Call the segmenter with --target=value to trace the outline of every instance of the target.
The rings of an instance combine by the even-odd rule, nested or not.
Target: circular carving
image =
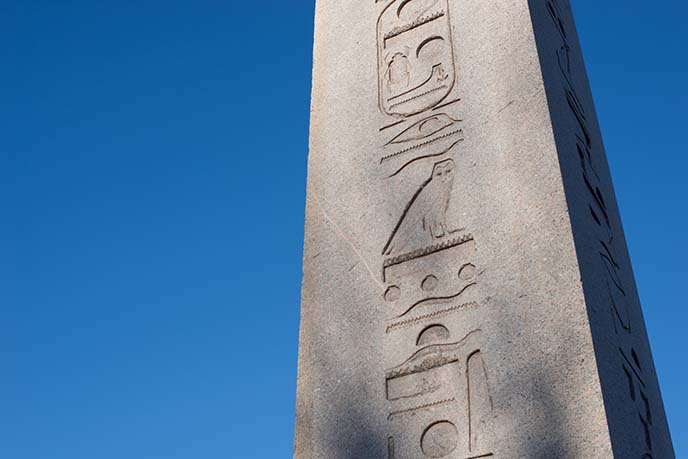
[[[395,286],[390,286],[387,290],[384,295],[385,300],[389,302],[393,302],[398,300],[399,299],[401,295],[401,291],[399,287]]]
[[[477,268],[472,264],[465,264],[461,269],[459,273],[459,278],[463,280],[468,281],[475,279],[477,275]]]
[[[439,282],[436,276],[432,275],[428,275],[422,282],[421,286],[422,290],[426,292],[430,292],[437,288]]]
[[[443,342],[449,339],[450,335],[449,330],[445,326],[441,325],[431,325],[423,330],[419,335],[417,342],[417,345],[421,346],[435,344]]]
[[[454,451],[458,445],[458,431],[453,423],[446,421],[440,421],[428,427],[422,436],[421,441],[421,448],[426,457],[434,459],[444,458]]]

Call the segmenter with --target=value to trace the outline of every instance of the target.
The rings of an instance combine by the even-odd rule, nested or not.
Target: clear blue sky
[[[219,1],[138,0],[98,1],[0,0],[0,322],[0,457],[10,459],[278,459],[291,457],[295,395],[299,299],[309,104],[313,0]],[[574,5],[647,320],[678,457],[688,456],[688,411],[686,349],[687,210],[686,85],[688,78],[686,58],[688,5],[679,1],[651,5],[639,0],[577,0]]]

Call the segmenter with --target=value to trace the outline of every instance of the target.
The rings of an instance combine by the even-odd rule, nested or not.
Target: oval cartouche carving
[[[378,54],[379,100],[381,110],[386,114],[396,118],[407,117],[426,111],[436,106],[450,94],[456,81],[455,61],[453,49],[448,0],[406,0],[401,2],[391,2],[379,17],[377,30]]]

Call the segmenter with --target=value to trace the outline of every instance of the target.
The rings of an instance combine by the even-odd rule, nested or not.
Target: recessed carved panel
[[[469,357],[467,364],[467,374],[469,417],[469,447],[470,451],[479,451],[483,446],[483,435],[486,433],[487,425],[493,409],[488,383],[487,374],[481,351],[477,351]]]
[[[428,394],[435,392],[441,388],[440,380],[440,375],[436,369],[432,369],[424,372],[415,373],[387,379],[387,396],[388,400],[397,400],[407,398],[413,398]]]
[[[384,10],[379,18],[377,29],[379,94],[381,110],[388,115],[398,117],[406,117],[423,112],[436,106],[448,96],[452,89],[456,78],[450,25],[448,0],[397,0],[390,3]]]
[[[490,421],[493,415],[493,407],[486,365],[480,347],[482,332],[476,329],[459,341],[425,345],[400,365],[387,371],[387,398],[391,404],[390,419],[395,445],[404,445],[398,451],[403,451],[402,459],[420,457],[412,453],[414,444],[420,446],[424,457],[491,457],[487,443],[490,431]],[[433,330],[438,333],[438,339],[444,341],[449,330],[442,326],[427,326],[421,335]],[[447,421],[455,429],[448,429]]]
[[[477,301],[477,275],[467,280],[461,279],[457,274],[468,261],[472,260],[475,252],[474,242],[467,236],[454,239],[449,238],[444,244],[432,245],[421,251],[405,254],[387,259],[383,269],[385,282],[395,288],[395,294],[386,296],[390,318],[407,318],[431,313],[447,307],[448,303],[452,305],[465,304]],[[394,298],[393,302],[388,300]]]

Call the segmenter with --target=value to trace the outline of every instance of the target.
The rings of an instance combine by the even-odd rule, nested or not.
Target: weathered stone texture
[[[296,459],[543,458],[672,459],[674,455],[603,146],[569,4],[564,0],[317,0],[295,453]]]

